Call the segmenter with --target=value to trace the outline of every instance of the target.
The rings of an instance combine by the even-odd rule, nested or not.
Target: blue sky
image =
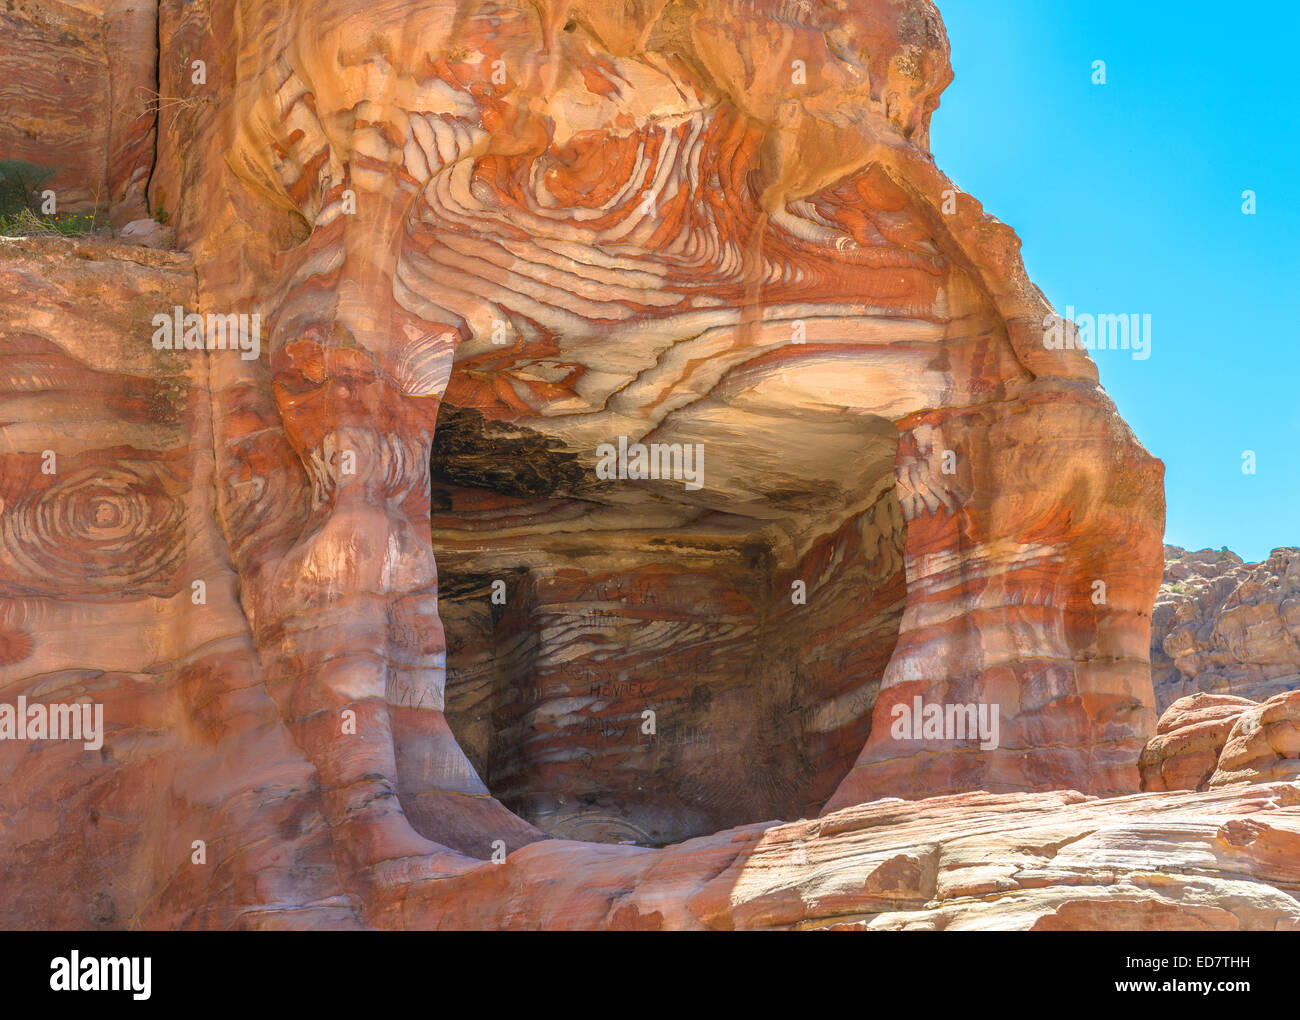
[[[1300,545],[1300,375],[1296,310],[1300,265],[1300,151],[1295,52],[1300,43],[1300,2],[1271,0],[1235,7],[1205,0],[936,0],[950,36],[955,77],[932,123],[932,145],[939,167],[1022,237],[1026,269],[1059,311],[1151,314],[1151,358],[1142,362],[1127,351],[1094,351],[1103,385],[1146,447],[1166,463],[1167,542],[1193,549],[1226,546],[1249,560],[1261,560],[1275,547]],[[1256,215],[1242,215],[1242,191],[1256,191]],[[1092,84],[1095,60],[1105,60],[1106,85]],[[1245,450],[1256,453],[1256,474],[1242,473]]]

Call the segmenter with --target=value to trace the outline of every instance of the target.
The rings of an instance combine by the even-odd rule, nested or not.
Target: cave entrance
[[[896,644],[906,595],[903,518],[893,483],[899,432],[889,420],[867,414],[812,429],[803,453],[750,446],[760,422],[730,421],[725,431],[695,430],[707,455],[704,484],[697,492],[671,480],[601,479],[594,447],[581,448],[546,430],[546,418],[506,424],[447,401],[441,410],[432,459],[432,534],[440,581],[439,608],[447,640],[446,717],[458,741],[494,796],[521,817],[558,838],[660,845],[750,822],[814,816],[852,766],[867,737],[880,680]]]

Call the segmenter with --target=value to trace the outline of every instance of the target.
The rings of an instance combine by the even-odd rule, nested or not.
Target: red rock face
[[[286,909],[299,925],[356,923],[333,863],[313,768],[293,745],[270,698],[238,597],[238,580],[214,520],[216,498],[206,360],[151,348],[149,318],[160,307],[195,304],[192,261],[183,254],[60,239],[0,243],[0,413],[6,441],[0,445],[0,690],[1,714],[18,706],[101,706],[102,723],[97,740],[0,739],[0,816],[4,817],[1,926],[29,928],[228,926],[240,915],[255,924],[258,911]],[[204,865],[192,863],[196,839],[204,844]]]
[[[156,122],[157,4],[148,0],[48,0],[39,4],[10,4],[0,17],[6,44],[0,48],[0,81],[4,81],[5,124],[0,129],[0,158],[27,160],[55,171],[41,186],[55,192],[57,212],[109,210],[115,227],[149,214],[145,193],[153,166]]]
[[[750,887],[762,826],[717,833],[701,851],[601,846],[568,841],[666,843],[776,817],[825,817],[795,825],[813,841],[857,825],[863,802],[980,790],[1009,794],[1069,788],[1097,795],[1136,791],[1138,755],[1153,727],[1149,609],[1160,576],[1161,470],[1114,412],[1085,353],[1043,344],[1048,305],[1023,274],[1016,237],[944,178],[927,153],[928,121],[951,74],[938,12],[921,0],[833,10],[780,3],[312,3],[160,3],[162,105],[150,203],[168,208],[188,257],[87,250],[88,259],[148,267],[102,297],[101,344],[83,348],[56,312],[95,317],[61,253],[9,252],[3,346],[18,395],[37,358],[72,382],[12,404],[24,432],[6,471],[5,594],[20,601],[0,644],[6,693],[100,699],[109,728],[98,764],[45,770],[48,750],[14,752],[5,791],[18,861],[69,860],[72,899],[6,907],[11,923],[232,925],[787,926],[819,915],[798,891]],[[247,318],[255,350],[154,351],[153,316],[175,308]],[[863,910],[936,897],[934,862],[918,851],[872,862]],[[1118,909],[1134,924],[1242,922],[1226,891],[1222,906],[1196,919],[1145,899]],[[1100,910],[1073,897],[1031,921],[1085,927]],[[997,720],[984,739],[925,724],[935,706],[946,724]],[[92,643],[45,626],[81,599],[72,626],[107,635]],[[36,477],[52,427],[68,474]],[[114,820],[89,854],[78,841],[89,817]],[[97,868],[130,860],[129,878],[96,891]],[[943,823],[962,827],[985,802],[956,799]],[[655,473],[614,455],[639,444],[655,450]],[[847,842],[823,846],[860,885]],[[1268,839],[1295,839],[1284,799]],[[1282,908],[1248,918],[1264,928],[1294,921]],[[111,424],[73,427],[88,402]],[[542,889],[559,867],[583,887]],[[1236,793],[1220,801],[1226,818],[1248,810]],[[685,871],[660,889],[656,862]]]

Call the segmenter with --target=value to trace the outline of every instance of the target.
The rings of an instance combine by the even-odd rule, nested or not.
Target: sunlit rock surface
[[[1157,733],[1144,750],[1139,763],[1144,790],[1203,789],[1234,784],[1270,781],[1294,781],[1300,777],[1300,691],[1285,691],[1261,703],[1231,696],[1199,693],[1176,701],[1160,720]]]
[[[1295,791],[1286,783],[1094,800],[1139,789],[1138,755],[1156,727],[1148,654],[1163,521],[1162,471],[1115,412],[1085,351],[1044,347],[1045,299],[1024,275],[1015,235],[949,182],[928,155],[929,120],[951,75],[941,20],[924,0],[844,6],[755,3],[163,2],[153,40],[123,45],[71,101],[156,73],[158,124],[146,208],[165,207],[182,253],[82,242],[14,242],[0,251],[4,539],[2,696],[105,704],[103,748],[52,742],[3,743],[4,922],[24,926],[469,926],[1286,927],[1295,925]],[[156,351],[154,316],[177,308],[256,323],[255,350]],[[997,710],[997,739],[894,726],[917,705]],[[67,47],[113,23],[111,11],[81,7]],[[669,447],[652,478],[610,453]],[[58,473],[41,475],[44,450],[57,450]]]
[[[1153,615],[1152,640],[1152,673],[1158,708],[1162,713],[1176,699],[1198,691],[1263,701],[1278,693],[1300,689],[1300,548],[1276,548],[1265,562],[1248,564],[1226,549],[1191,552],[1174,546],[1165,546],[1166,568]]]
[[[1155,735],[1144,749],[1139,762],[1143,789],[1148,791],[1205,789],[1214,775],[1229,735],[1245,711],[1256,706],[1255,702],[1233,696],[1198,693],[1178,700],[1162,715]]]
[[[484,866],[455,879],[413,884],[387,920],[398,926],[429,923],[450,927],[664,929],[997,930],[1300,930],[1300,786],[1277,782],[1191,794],[1146,794],[1099,800],[1068,791],[1002,795],[975,793],[914,801],[884,800],[845,809],[815,820],[743,827],[658,850],[549,841],[530,845],[498,867]]]

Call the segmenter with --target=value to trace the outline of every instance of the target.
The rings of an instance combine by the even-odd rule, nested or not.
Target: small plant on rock
[[[95,233],[98,225],[98,213],[53,213],[47,216],[41,213],[37,191],[58,169],[16,159],[0,159],[0,235],[19,236],[82,236]]]

